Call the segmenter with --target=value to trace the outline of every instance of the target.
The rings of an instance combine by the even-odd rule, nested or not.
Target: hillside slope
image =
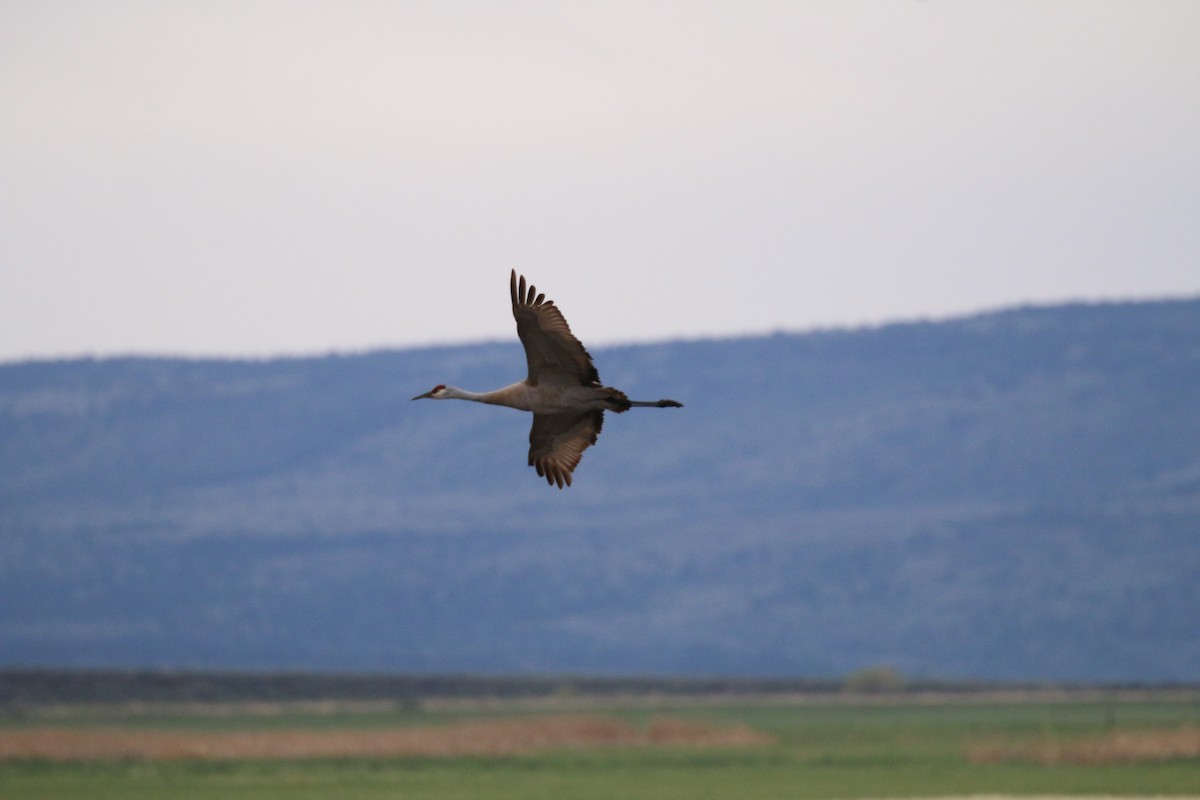
[[[517,344],[495,344],[266,361],[118,359],[0,365],[0,664],[197,666],[444,671],[830,675],[884,662],[911,674],[1013,678],[1195,680],[1200,664],[1200,300],[1012,310],[941,323],[912,323],[872,329],[612,348],[594,352],[604,380],[642,398],[676,397],[687,407],[609,415],[599,444],[586,454],[571,490],[551,490],[525,465],[528,415],[474,404],[407,400],[438,382],[479,389],[510,383],[524,368]]]

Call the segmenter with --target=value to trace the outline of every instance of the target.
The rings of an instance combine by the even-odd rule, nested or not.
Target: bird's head
[[[428,398],[433,399],[446,399],[448,395],[447,386],[439,384],[429,391],[412,398],[412,400]]]

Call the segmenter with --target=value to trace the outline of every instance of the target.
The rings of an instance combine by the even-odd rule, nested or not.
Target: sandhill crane
[[[631,401],[622,391],[601,385],[598,373],[587,350],[572,333],[558,308],[529,284],[513,270],[510,280],[510,294],[519,337],[525,349],[528,371],[525,379],[495,391],[479,393],[441,384],[413,399],[459,399],[506,406],[533,413],[528,461],[547,482],[561,489],[571,485],[573,472],[587,447],[595,443],[601,430],[604,410],[621,413],[632,407],[682,407],[682,403],[667,399],[655,401]]]

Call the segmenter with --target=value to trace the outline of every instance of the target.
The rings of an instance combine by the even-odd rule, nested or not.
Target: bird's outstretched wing
[[[603,411],[596,410],[573,414],[534,414],[530,435],[529,465],[535,467],[538,475],[546,478],[549,483],[560,488],[571,485],[573,471],[581,459],[583,452],[596,441],[603,423]]]
[[[574,336],[559,309],[532,285],[527,290],[524,275],[519,278],[513,269],[511,277],[510,290],[517,332],[526,352],[529,384],[599,385],[599,376],[590,356],[578,339]]]

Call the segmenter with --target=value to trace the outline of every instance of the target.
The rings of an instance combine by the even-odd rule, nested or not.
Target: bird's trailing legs
[[[683,407],[683,403],[668,399],[661,399],[657,401],[630,401],[630,407],[656,407],[660,408],[675,407]]]

